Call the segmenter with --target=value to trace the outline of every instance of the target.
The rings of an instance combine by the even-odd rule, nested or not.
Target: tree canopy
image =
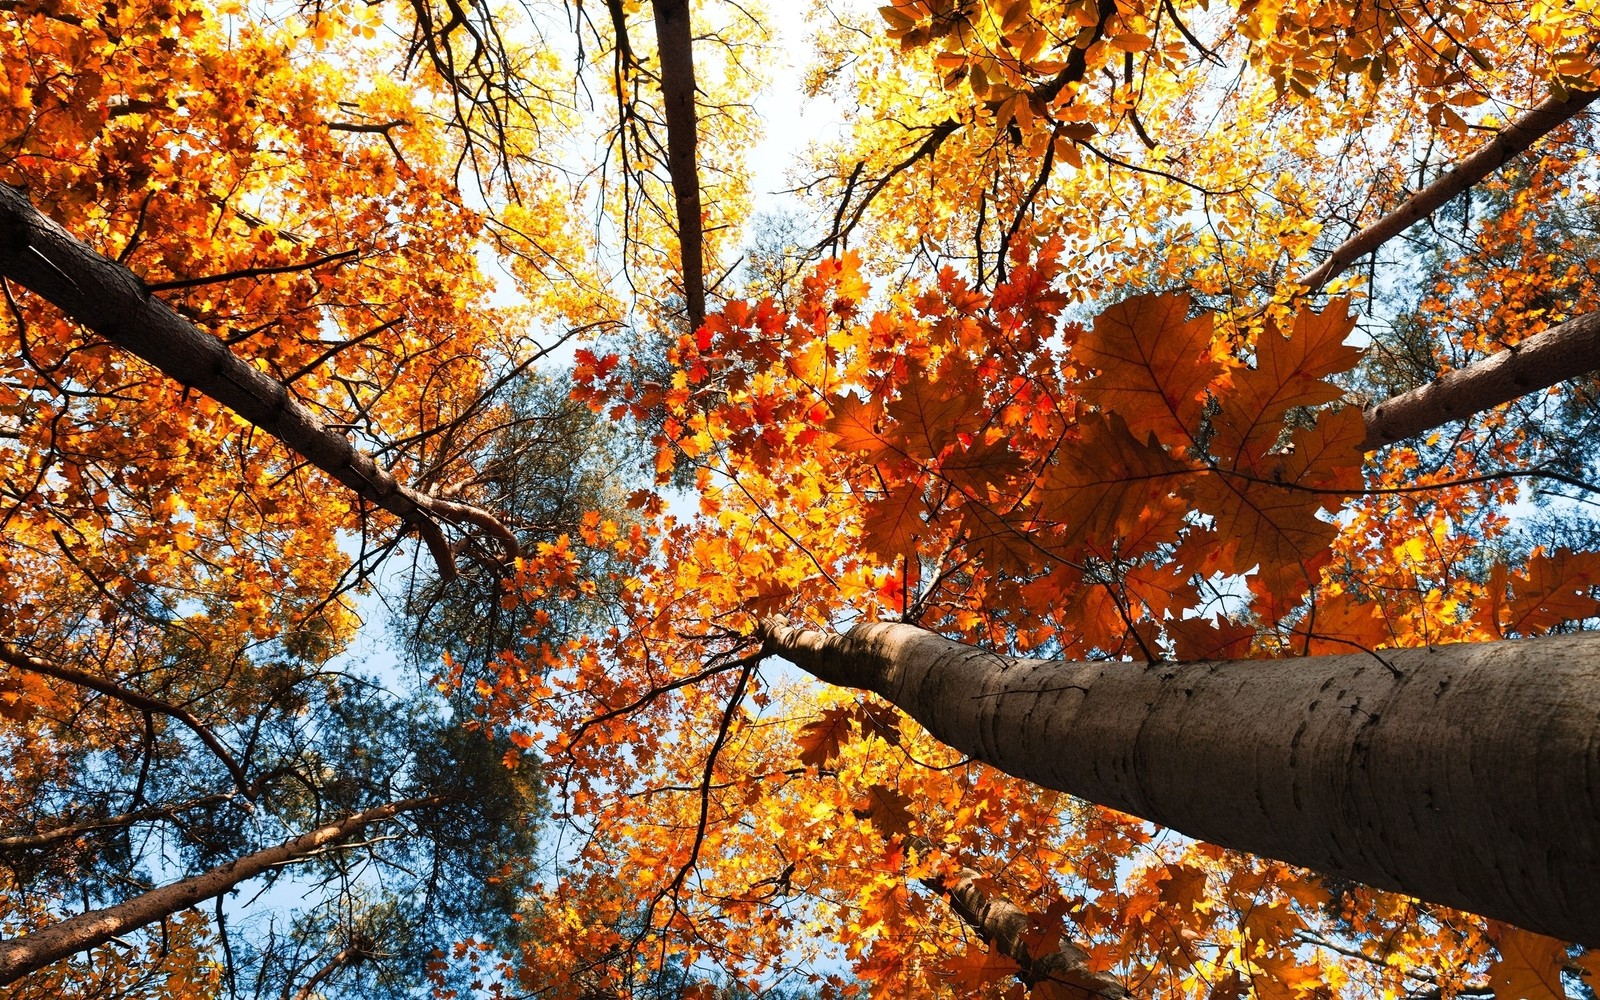
[[[0,980],[19,996],[1062,997],[1592,997],[1600,981],[1600,643],[1584,630],[1600,616],[1600,170],[1590,106],[1600,94],[1600,13],[1591,2],[946,0],[816,4],[803,21],[715,0],[541,4],[0,0],[0,748]],[[779,58],[799,58],[807,99],[838,108],[837,129],[798,152],[785,193],[751,190],[768,76]],[[352,649],[376,637],[399,654],[367,670]],[[293,906],[258,901],[265,885],[305,896]]]

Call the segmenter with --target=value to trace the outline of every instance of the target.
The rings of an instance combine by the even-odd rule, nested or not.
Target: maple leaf
[[[1575,621],[1600,615],[1600,600],[1595,599],[1594,590],[1600,583],[1600,552],[1576,552],[1560,547],[1554,553],[1536,552],[1528,559],[1526,576],[1512,575],[1509,615],[1502,627],[1507,631],[1525,635],[1536,634],[1564,621]]]
[[[1488,978],[1497,1000],[1566,1000],[1566,994],[1561,982],[1561,970],[1566,960],[1566,946],[1560,941],[1507,925],[1491,922],[1490,931],[1500,954],[1488,969]]]
[[[876,399],[862,400],[853,392],[837,398],[831,402],[832,416],[825,422],[824,429],[835,436],[834,447],[844,451],[861,453],[867,462],[874,464],[897,455],[896,451],[882,436],[881,431],[884,421],[884,410]]]
[[[1082,397],[1103,410],[1118,415],[1137,439],[1152,433],[1162,443],[1179,444],[1198,436],[1206,391],[1223,370],[1213,356],[1213,324],[1210,313],[1187,319],[1192,300],[1185,294],[1138,295],[1103,311],[1073,347],[1073,356],[1081,363],[1098,369],[1100,374],[1083,384]]]
[[[1217,615],[1214,619],[1193,618],[1170,620],[1163,624],[1173,639],[1176,659],[1183,661],[1237,659],[1247,655],[1257,631],[1252,627],[1234,623]]]
[[[1031,572],[1045,555],[1041,542],[1035,540],[1025,523],[1019,524],[1013,516],[982,501],[970,500],[960,506],[961,526],[968,548],[990,573],[1023,576]]]
[[[1150,511],[1179,506],[1175,495],[1181,477],[1194,470],[1173,457],[1153,439],[1141,442],[1119,415],[1084,414],[1079,423],[1080,438],[1062,443],[1054,462],[1045,470],[1039,489],[1039,518],[1061,525],[1061,545],[1069,550],[1091,542],[1103,551],[1148,519]],[[1172,539],[1146,538],[1147,544]]]
[[[1270,323],[1257,339],[1256,368],[1232,373],[1230,389],[1222,396],[1210,450],[1225,464],[1240,465],[1247,456],[1254,462],[1273,447],[1279,438],[1283,416],[1290,408],[1331,402],[1341,397],[1342,389],[1324,380],[1326,376],[1349,370],[1361,357],[1360,351],[1343,343],[1355,323],[1344,300],[1338,300],[1319,314],[1306,309],[1297,314],[1290,336],[1284,338]]]
[[[892,745],[899,744],[901,737],[898,714],[889,706],[866,703],[824,709],[821,718],[802,726],[796,741],[801,748],[800,761],[808,766],[823,767],[835,758],[843,745],[855,731],[879,736]]]
[[[969,947],[958,954],[950,957],[938,964],[937,971],[940,976],[947,977],[951,985],[958,988],[965,995],[975,995],[983,992],[986,987],[1010,979],[1022,970],[1019,963],[996,948]]]
[[[984,424],[984,395],[981,381],[965,366],[958,365],[943,373],[936,383],[921,366],[913,365],[909,376],[896,399],[887,406],[887,412],[892,421],[886,435],[892,446],[913,459],[930,460],[940,457],[948,447],[978,431]]]
[[[925,506],[920,479],[907,483],[896,483],[890,493],[867,504],[865,508],[862,546],[866,551],[892,561],[913,552],[919,539],[927,527],[921,515]]]
[[[873,783],[852,805],[856,817],[870,821],[884,837],[902,836],[908,833],[914,816],[909,798],[895,789],[883,784]]]
[[[1319,593],[1307,613],[1295,626],[1296,649],[1311,655],[1346,653],[1364,650],[1373,650],[1393,644],[1393,629],[1383,615],[1381,605],[1371,600],[1359,600],[1355,595],[1343,591],[1330,595]]]
[[[836,756],[841,746],[850,738],[858,717],[854,706],[842,706],[824,710],[821,718],[804,725],[797,736],[796,741],[800,748],[799,760],[807,766],[823,767]]]
[[[1250,587],[1261,599],[1274,601],[1274,608],[1286,608],[1304,594],[1330,559],[1329,545],[1338,533],[1337,526],[1316,516],[1319,509],[1337,505],[1342,492],[1360,489],[1361,443],[1366,435],[1361,414],[1353,408],[1321,413],[1315,426],[1294,432],[1289,450],[1276,456],[1276,464],[1265,476],[1222,473],[1195,479],[1185,489],[1197,509],[1214,517],[1216,533],[1236,546],[1234,559],[1241,570],[1258,567]]]

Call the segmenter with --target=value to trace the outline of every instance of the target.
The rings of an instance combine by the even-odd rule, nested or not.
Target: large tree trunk
[[[1586,635],[1299,659],[1154,664],[1030,660],[988,653],[904,624],[865,624],[840,637],[767,623],[764,652],[785,657],[826,682],[875,692],[898,706],[946,744],[1012,775],[1147,819],[1197,838],[1493,917],[1567,940],[1600,946],[1600,636]]]
[[[7,984],[78,952],[97,946],[117,936],[172,915],[195,904],[230,891],[240,883],[339,843],[372,825],[405,813],[443,803],[443,796],[402,800],[359,812],[278,845],[255,852],[194,877],[166,885],[119,904],[74,916],[39,930],[0,942],[0,985]]]

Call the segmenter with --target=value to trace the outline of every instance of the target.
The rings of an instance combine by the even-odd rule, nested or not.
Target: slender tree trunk
[[[33,932],[0,942],[0,985],[8,984],[73,954],[227,892],[240,883],[328,848],[372,825],[412,811],[444,803],[443,795],[402,800],[356,813],[273,847],[262,849],[200,875],[163,886],[120,904],[77,915]]]
[[[653,6],[659,55],[660,79],[667,128],[668,166],[675,201],[684,294],[690,326],[698,329],[705,317],[702,210],[697,167],[697,126],[695,102],[696,89],[692,51],[692,36],[688,0],[654,0]]]
[[[0,276],[20,283],[107,340],[143,359],[177,382],[214,398],[367,500],[418,528],[445,576],[454,576],[454,558],[438,523],[464,521],[494,536],[512,559],[519,552],[515,538],[497,519],[479,509],[425,495],[401,484],[341,435],[325,427],[310,410],[293,400],[287,387],[231,352],[220,339],[194,326],[146,289],[142,280],[126,267],[99,254],[37,211],[23,190],[0,183]]]
[[[875,692],[891,701],[951,747],[1015,776],[1150,820],[1200,839],[1482,914],[1567,940],[1600,946],[1600,636],[1586,635],[1288,660],[1145,664],[1121,662],[1076,663],[1013,658],[968,647],[905,624],[865,624],[840,637],[768,623],[763,628],[764,652],[785,657],[826,682]]]
[[[1489,142],[1373,224],[1360,230],[1332,251],[1323,263],[1299,279],[1309,293],[1317,293],[1332,279],[1360,259],[1472,187],[1544,136],[1584,110],[1600,96],[1600,92],[1575,92],[1564,98],[1551,97],[1506,126]]]
[[[1363,449],[1369,452],[1427,431],[1453,420],[1457,420],[1600,368],[1600,313],[1587,313],[1536,334],[1514,347],[1497,353],[1471,366],[1447,373],[1428,384],[1370,407],[1365,414],[1367,437]]]

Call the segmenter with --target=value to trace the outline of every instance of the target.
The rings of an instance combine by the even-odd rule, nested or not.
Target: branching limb
[[[0,941],[0,985],[9,984],[75,953],[92,948],[230,890],[241,883],[341,843],[370,826],[412,812],[443,804],[447,796],[431,796],[401,800],[355,813],[272,847],[256,851],[196,876],[156,888],[125,902],[72,916],[42,929]]]
[[[1502,129],[1492,141],[1408,199],[1393,211],[1340,244],[1323,263],[1298,280],[1313,295],[1348,267],[1479,182],[1544,136],[1579,113],[1600,97],[1600,92],[1575,92],[1564,100],[1551,97]]]
[[[133,690],[99,676],[24,653],[8,642],[0,641],[0,661],[16,669],[51,677],[94,690],[143,712],[159,714],[173,719],[191,730],[227,769],[240,793],[247,798],[253,798],[254,791],[243,766],[209,727],[185,708]]]
[[[447,580],[455,575],[454,559],[440,522],[468,522],[491,533],[499,542],[508,562],[520,553],[513,535],[488,512],[444,502],[403,485],[292,397],[287,386],[232,353],[222,341],[196,327],[151,294],[134,272],[92,250],[35,209],[22,189],[0,184],[0,274],[28,288],[101,336],[143,359],[173,379],[217,400],[365,499],[394,514],[419,531]]]

